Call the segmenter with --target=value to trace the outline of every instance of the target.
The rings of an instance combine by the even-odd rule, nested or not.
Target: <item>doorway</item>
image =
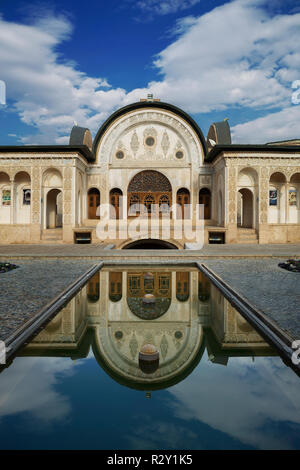
[[[62,228],[62,192],[57,189],[51,189],[47,194],[47,217],[46,221],[47,221],[46,227],[49,229],[58,228]]]

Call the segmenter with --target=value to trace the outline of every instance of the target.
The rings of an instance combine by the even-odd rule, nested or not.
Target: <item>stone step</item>
[[[41,239],[50,242],[57,242],[61,240],[62,240],[63,233],[62,229],[44,229],[46,230],[42,230],[41,237]]]
[[[64,243],[62,239],[58,239],[54,240],[50,239],[43,239],[39,241],[39,244],[46,244],[51,245],[62,244]]]
[[[250,228],[238,228],[238,233],[243,234],[241,233],[246,234],[246,233],[249,234],[256,234],[256,229]]]
[[[84,219],[82,223],[81,227],[96,227],[100,219]]]
[[[63,237],[48,236],[42,236],[42,240],[53,240],[51,241],[61,240],[62,238]]]
[[[55,228],[51,229],[46,229],[42,230],[42,234],[62,234],[62,228]]]
[[[258,238],[256,234],[238,234],[238,238],[243,240],[246,239],[256,239]]]

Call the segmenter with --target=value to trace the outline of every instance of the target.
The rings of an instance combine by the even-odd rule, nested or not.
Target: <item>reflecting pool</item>
[[[142,270],[133,267],[116,269],[105,268],[95,275],[89,282],[19,354],[0,374],[0,448],[5,449],[254,449],[300,449],[300,378],[286,365],[272,348],[231,305],[215,287],[197,269],[149,268]]]

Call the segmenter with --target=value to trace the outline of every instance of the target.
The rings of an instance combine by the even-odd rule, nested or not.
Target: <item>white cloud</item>
[[[198,18],[189,18],[179,22],[178,27],[181,32],[179,38],[159,54],[155,63],[163,75],[163,80],[152,86],[160,95],[176,102],[190,111],[196,113],[224,109],[232,106],[265,107],[269,108],[286,105],[290,97],[290,82],[299,76],[299,59],[298,46],[300,39],[300,14],[269,17],[261,6],[262,1],[246,0],[237,0],[217,8]]]
[[[56,391],[55,387],[59,382],[60,378],[74,373],[76,365],[69,358],[16,358],[13,367],[8,368],[2,372],[0,384],[0,418],[3,417],[25,412],[29,412],[34,417],[41,420],[45,423],[66,418],[71,413],[71,408],[68,397],[63,395]]]
[[[38,130],[35,136],[28,135],[22,138],[23,143],[67,143],[69,133],[75,120],[80,125],[89,127],[94,134],[103,121],[117,108],[146,96],[149,92],[165,101],[172,103],[191,113],[205,113],[233,108],[247,108],[272,111],[282,108],[281,115],[286,121],[269,136],[276,118],[276,113],[262,120],[235,126],[234,137],[236,141],[252,138],[256,141],[277,140],[277,133],[282,138],[299,135],[299,127],[290,118],[288,108],[291,98],[291,82],[299,79],[300,57],[298,47],[300,40],[300,13],[273,16],[264,9],[267,0],[233,0],[197,18],[191,16],[181,19],[175,27],[176,36],[171,44],[156,56],[154,64],[161,74],[161,80],[151,82],[144,87],[127,92],[122,88],[111,88],[106,79],[106,72],[99,77],[89,77],[70,62],[64,62],[56,51],[57,45],[71,37],[72,29],[70,22],[62,17],[40,17],[34,24],[24,25],[13,23],[0,18],[0,51],[1,79],[6,81],[8,98],[12,100],[22,121]],[[144,8],[169,8],[178,6],[179,2],[144,0]],[[258,123],[264,126],[254,138],[251,130]],[[180,2],[183,7],[191,2]],[[292,109],[292,115],[299,112]]]
[[[300,105],[292,106],[285,108],[278,112],[267,115],[242,124],[235,125],[232,130],[233,143],[251,144],[249,143],[263,143],[300,138],[300,130],[299,126],[300,120]]]
[[[177,400],[170,405],[175,409],[176,416],[186,421],[195,420],[202,422],[239,440],[249,446],[253,446],[262,449],[288,449],[293,447],[292,441],[293,437],[276,431],[280,426],[289,424],[294,430],[300,426],[298,385],[299,379],[289,368],[282,364],[280,358],[261,358],[257,357],[253,365],[250,358],[231,358],[227,367],[205,362],[203,357],[200,367],[184,381],[168,390]],[[271,423],[276,421],[276,429]]]
[[[135,6],[142,10],[147,12],[153,15],[155,14],[160,15],[164,15],[172,13],[176,13],[178,11],[182,11],[192,7],[200,2],[202,0],[141,0],[137,2],[136,1]]]
[[[68,38],[71,33],[71,24],[64,18],[49,18],[40,19],[35,25],[22,25],[5,21],[0,18],[0,51],[1,79],[5,81],[7,86],[7,98],[14,100],[14,105],[22,121],[37,128],[40,133],[36,136],[27,136],[22,139],[24,143],[50,143],[61,142],[64,133],[69,132],[73,124],[74,120],[84,125],[89,123],[89,118],[98,113],[105,115],[119,105],[125,95],[125,91],[121,89],[111,89],[105,78],[92,78],[79,71],[73,63],[62,63],[61,58],[55,51],[56,46],[64,40]]]

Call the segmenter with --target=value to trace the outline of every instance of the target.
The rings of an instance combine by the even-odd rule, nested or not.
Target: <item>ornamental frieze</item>
[[[199,146],[190,130],[181,123],[177,118],[160,113],[154,113],[145,112],[132,116],[130,116],[118,123],[116,123],[114,128],[108,133],[104,140],[103,144],[100,143],[100,151],[99,153],[101,162],[108,162],[108,157],[111,153],[117,139],[126,130],[135,125],[149,122],[154,124],[156,123],[169,126],[175,130],[187,140],[193,161],[197,162],[197,153],[199,153]],[[131,142],[131,147],[134,154],[137,152],[139,144],[137,136],[133,134]]]

